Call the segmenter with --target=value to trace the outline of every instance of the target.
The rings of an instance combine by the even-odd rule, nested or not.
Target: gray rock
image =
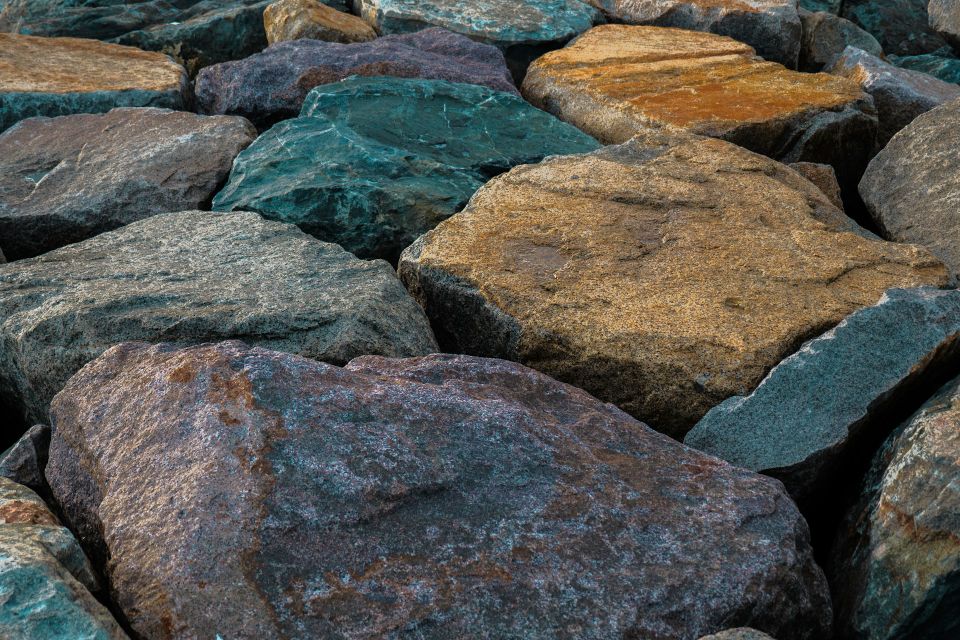
[[[886,53],[897,55],[915,55],[927,53],[938,49],[946,44],[945,40],[928,25],[927,4],[928,0],[843,0],[841,15],[857,24],[877,38]]]
[[[45,498],[49,497],[49,488],[45,479],[44,472],[48,457],[48,451],[50,439],[50,427],[46,425],[34,425],[11,447],[0,455],[0,476],[27,487]]]
[[[827,164],[823,164],[807,162],[790,163],[788,166],[796,171],[815,185],[838,209],[843,210],[844,206],[841,195],[841,189],[834,168]]]
[[[185,344],[240,337],[260,345],[339,363],[365,353],[399,356],[420,355],[437,350],[424,313],[408,295],[387,263],[360,261],[337,246],[312,239],[292,225],[269,222],[252,213],[183,212],[156,216],[40,256],[0,267],[0,393],[31,421],[45,422],[48,404],[73,373],[112,345],[127,340],[167,341]]]
[[[716,634],[702,637],[700,640],[773,640],[770,636],[765,633],[752,629],[744,627],[726,630]]]
[[[733,396],[713,409],[689,432],[683,442],[742,467],[781,478],[793,496],[803,502],[829,488],[830,480],[848,464],[854,451],[864,442],[887,436],[885,418],[907,396],[960,355],[960,291],[920,288],[889,290],[876,305],[854,312],[835,328],[803,345],[798,352],[780,362],[750,396]]]
[[[878,116],[877,148],[883,148],[894,135],[920,115],[946,102],[960,97],[960,86],[939,80],[927,74],[897,67],[855,47],[847,47],[827,72],[857,80],[863,89],[873,97]]]
[[[919,117],[892,139],[889,143],[871,162],[859,186],[860,193],[871,215],[887,238],[920,244],[928,248],[949,267],[954,277],[960,276],[960,219],[957,214],[960,203],[960,155],[956,152],[960,145],[960,100],[955,100]]]
[[[10,261],[31,257],[156,214],[208,207],[212,198],[228,176],[234,157],[257,137],[252,125],[241,117],[205,117],[185,112],[146,108],[126,108],[99,115],[78,115],[28,119],[0,135],[0,246]]]
[[[818,72],[831,64],[843,53],[847,46],[855,47],[875,56],[883,56],[882,47],[873,36],[850,21],[830,13],[801,11],[800,14],[803,30],[799,67],[801,71]]]
[[[940,34],[955,47],[960,47],[960,4],[955,0],[929,0],[928,7],[929,25]]]

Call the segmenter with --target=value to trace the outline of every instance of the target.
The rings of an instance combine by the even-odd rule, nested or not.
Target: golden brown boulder
[[[400,277],[427,311],[444,349],[516,360],[585,389],[678,438],[710,408],[729,396],[751,391],[774,365],[807,339],[833,326],[855,309],[874,304],[888,287],[947,283],[946,268],[921,247],[884,242],[853,224],[819,189],[788,167],[722,141],[686,135],[651,134],[586,155],[554,157],[536,165],[520,166],[486,184],[465,209],[419,239],[400,259]]]
[[[355,16],[334,9],[316,0],[280,0],[267,7],[264,11],[263,18],[267,39],[270,44],[306,38],[333,42],[346,43],[363,42],[375,39],[378,35],[365,21]]]

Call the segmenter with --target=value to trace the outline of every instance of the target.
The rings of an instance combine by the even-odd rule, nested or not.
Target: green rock
[[[956,83],[960,84],[960,59],[955,56],[950,48],[942,48],[932,53],[913,56],[888,56],[888,60],[898,67],[926,73],[946,82]]]
[[[215,210],[249,210],[274,220],[293,223],[320,239],[337,243],[361,257],[378,257],[396,262],[400,252],[416,238],[462,208],[473,193],[490,178],[520,164],[536,163],[546,156],[586,152],[600,147],[593,138],[537,109],[515,95],[476,85],[430,80],[373,77],[355,78],[315,88],[306,98],[300,117],[282,122],[267,131],[237,157],[228,183],[212,202]]]

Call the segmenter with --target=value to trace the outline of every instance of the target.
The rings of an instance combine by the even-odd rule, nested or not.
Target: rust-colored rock
[[[366,42],[377,37],[376,31],[360,18],[337,10],[316,0],[280,0],[266,7],[263,17],[267,40],[269,44],[306,38],[342,43]]]

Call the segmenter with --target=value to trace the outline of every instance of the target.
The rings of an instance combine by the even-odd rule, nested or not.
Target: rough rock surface
[[[365,21],[353,15],[339,11],[316,0],[280,0],[271,4],[264,10],[263,17],[267,41],[271,44],[305,38],[344,43],[363,42],[377,38],[377,33]]]
[[[801,162],[788,164],[788,166],[799,173],[819,188],[837,208],[842,210],[844,206],[841,195],[841,189],[836,176],[835,170],[829,165],[814,163]]]
[[[834,14],[836,15],[840,13],[843,0],[799,0],[798,8],[811,12],[815,12],[822,11]]]
[[[899,68],[857,48],[848,47],[829,69],[830,73],[846,77],[859,82],[862,88],[873,97],[878,116],[877,148],[883,148],[894,135],[918,116],[946,102],[960,98],[960,86],[939,80],[925,73]]]
[[[834,62],[849,45],[875,56],[883,56],[883,50],[879,43],[873,36],[850,21],[833,14],[822,12],[801,12],[800,16],[803,27],[803,33],[799,69],[803,71],[818,72]]]
[[[722,458],[738,466],[780,478],[794,497],[802,501],[830,486],[830,480],[846,465],[859,443],[885,437],[887,415],[914,391],[944,368],[957,366],[950,361],[960,354],[960,291],[925,288],[891,289],[874,306],[856,311],[833,329],[811,341],[775,367],[754,392],[745,397],[732,397],[710,411],[687,435],[684,443]]]
[[[464,36],[438,27],[410,34],[383,37],[369,43],[343,44],[311,40],[303,40],[277,44],[254,56],[241,60],[208,67],[200,72],[194,86],[200,112],[242,115],[264,128],[280,120],[297,116],[308,92],[317,85],[336,82],[353,75],[436,79],[483,85],[499,90],[517,93],[502,53],[494,47],[475,42]]]
[[[121,106],[144,106],[183,108],[188,87],[185,70],[164,55],[133,48],[74,38],[47,38],[0,33],[0,132],[22,119],[34,116],[55,116],[76,113],[100,113]]]
[[[45,480],[44,471],[47,461],[50,438],[50,427],[46,425],[34,425],[22,435],[15,444],[0,455],[0,476],[27,487],[45,498],[49,496],[49,489]]]
[[[9,260],[28,258],[155,214],[206,207],[228,177],[235,156],[256,138],[256,129],[243,118],[225,116],[207,117],[184,112],[150,108],[123,108],[104,113],[28,119],[0,135],[0,246]]]
[[[589,0],[617,22],[680,28],[714,33],[730,37],[753,47],[763,58],[796,68],[800,51],[801,27],[796,0]]]
[[[405,634],[454,639],[475,636],[531,638],[697,637],[731,621],[769,630],[785,640],[824,637],[829,627],[830,605],[824,579],[811,558],[806,525],[779,484],[685,448],[583,392],[511,362],[447,355],[401,360],[365,356],[342,369],[289,355],[229,342],[186,349],[131,343],[116,346],[76,375],[53,403],[54,432],[48,478],[67,515],[89,545],[109,550],[111,585],[133,628],[146,637],[380,637]],[[151,509],[139,508],[147,494]]]
[[[953,380],[942,389],[890,437],[877,456],[865,480],[861,501],[849,514],[834,549],[831,573],[838,596],[838,619],[848,637],[888,639],[899,638],[960,638],[960,525],[960,385],[960,380]]]
[[[750,392],[771,368],[805,339],[837,323],[856,308],[874,303],[888,287],[946,283],[946,269],[923,249],[880,241],[855,225],[812,184],[785,166],[725,142],[704,137],[650,135],[588,155],[550,158],[537,165],[520,167],[487,183],[472,199],[467,208],[418,240],[401,258],[400,276],[426,310],[445,349],[516,360],[582,388],[678,438],[711,407],[729,396]]]
[[[40,256],[0,267],[0,393],[21,408],[31,422],[45,422],[48,404],[73,373],[114,344],[126,340],[165,341],[189,344],[239,337],[272,348],[339,363],[369,353],[396,356],[423,355],[437,350],[425,317],[386,263],[360,261],[337,246],[317,241],[290,225],[266,221],[252,213],[185,212],[155,216]]]
[[[917,243],[926,247],[946,263],[955,277],[960,276],[960,220],[956,214],[960,205],[960,156],[956,153],[960,143],[960,100],[954,100],[919,117],[893,138],[890,142],[870,164],[860,184],[860,193],[868,209],[885,236],[894,240]]]
[[[774,640],[771,636],[759,631],[748,628],[742,627],[740,628],[726,630],[719,633],[703,637],[699,640]]]
[[[960,5],[954,0],[929,0],[928,6],[929,22],[930,26],[956,47],[960,47]]]
[[[212,202],[216,210],[253,210],[268,218],[294,223],[320,239],[337,243],[360,257],[380,257],[395,263],[401,251],[422,234],[463,207],[469,198],[491,177],[519,164],[534,163],[548,155],[583,152],[598,148],[596,140],[528,104],[516,95],[476,85],[440,81],[387,78],[354,78],[314,89],[303,106],[303,117],[282,122],[269,130],[237,158],[228,183]]]
[[[724,139],[757,152],[789,162],[803,161],[824,162],[836,167],[842,178],[864,168],[872,151],[876,122],[870,98],[853,81],[835,76],[798,73],[754,57],[752,48],[726,37],[677,29],[604,24],[591,30],[566,47],[543,56],[531,66],[521,91],[533,104],[560,117],[606,143],[621,143],[650,126],[680,129]]]
[[[904,55],[914,55],[928,53],[946,45],[943,38],[928,25],[927,0],[844,0],[841,15],[857,24],[877,38],[887,54]]]
[[[926,73],[946,82],[960,84],[960,58],[956,57],[947,47],[932,53],[913,56],[888,56],[888,61],[902,68],[909,69]]]

